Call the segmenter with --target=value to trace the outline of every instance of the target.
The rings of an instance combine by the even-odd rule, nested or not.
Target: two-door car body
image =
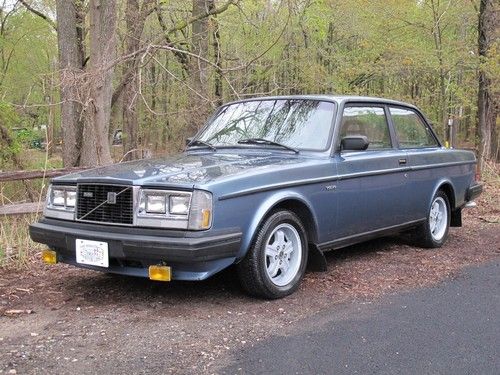
[[[234,264],[244,289],[252,294],[267,298],[278,298],[291,293],[298,287],[308,260],[321,265],[323,252],[380,236],[407,231],[418,244],[427,247],[440,247],[446,239],[449,226],[461,226],[461,209],[483,190],[475,180],[475,157],[473,152],[444,148],[424,116],[415,106],[396,101],[366,97],[312,96],[286,96],[257,98],[229,103],[219,108],[181,154],[157,159],[141,160],[102,167],[53,179],[49,189],[43,218],[29,228],[33,240],[49,246],[42,256],[49,263],[61,262],[101,271],[147,277],[156,280],[202,280]]]

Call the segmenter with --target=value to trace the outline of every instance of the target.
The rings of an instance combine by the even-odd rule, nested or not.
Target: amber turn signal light
[[[54,251],[46,249],[48,250],[42,250],[42,259],[44,263],[51,264],[56,264],[57,262],[57,253]]]
[[[150,280],[161,281],[171,281],[171,267],[167,266],[164,266],[154,265],[149,267],[149,276]]]
[[[202,228],[207,229],[210,227],[211,213],[212,212],[208,209],[203,209],[202,212]]]

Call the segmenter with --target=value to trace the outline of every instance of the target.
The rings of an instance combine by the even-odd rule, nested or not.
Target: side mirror
[[[342,138],[341,143],[341,150],[344,151],[362,151],[367,149],[369,145],[369,142],[367,137],[366,136],[358,135],[353,135],[351,136],[346,136]]]
[[[185,144],[187,147],[192,141],[194,137],[188,137],[187,139],[186,137]]]

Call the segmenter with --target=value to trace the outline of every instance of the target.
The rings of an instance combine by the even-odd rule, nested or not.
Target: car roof
[[[408,103],[390,99],[365,96],[335,95],[327,95],[319,94],[317,95],[294,95],[272,96],[258,96],[234,101],[223,104],[226,105],[241,102],[261,100],[275,100],[298,99],[321,100],[332,101],[338,103],[338,104],[350,102],[369,102],[383,104],[390,104],[410,107],[417,108],[413,105]]]

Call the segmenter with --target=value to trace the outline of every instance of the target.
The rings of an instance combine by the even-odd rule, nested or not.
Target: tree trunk
[[[444,66],[444,59],[441,22],[443,13],[440,13],[439,2],[431,1],[431,6],[434,24],[433,25],[432,31],[436,53],[436,57],[438,61],[439,69],[439,90],[438,105],[439,121],[443,127],[443,135],[447,145],[450,146],[451,135],[448,123],[448,106],[446,92],[446,74]]]
[[[208,109],[209,103],[207,103],[208,91],[208,67],[206,62],[201,59],[208,59],[209,43],[209,37],[208,18],[204,17],[192,23],[192,36],[191,38],[192,48],[191,52],[200,58],[190,56],[190,106],[191,112],[188,125],[188,135],[193,136],[203,124],[208,114]],[[193,0],[192,16],[195,17],[209,12],[210,0]]]
[[[60,90],[61,100],[61,124],[63,139],[63,164],[67,167],[79,165],[82,134],[82,125],[81,116],[82,106],[78,99],[77,86],[75,80],[82,73],[84,56],[83,55],[83,34],[82,30],[83,26],[81,14],[78,13],[81,9],[81,0],[56,0],[56,8],[58,27],[58,40],[59,62],[61,86]]]
[[[123,128],[124,136],[123,141],[125,160],[131,160],[140,157],[140,153],[136,151],[139,147],[139,131],[138,108],[137,108],[139,88],[138,87],[138,72],[141,55],[136,55],[125,63],[124,68],[124,72],[131,72],[130,77],[126,82],[123,89]],[[150,11],[150,6],[154,3],[150,0],[144,0],[141,5],[139,0],[127,0],[125,15],[126,27],[127,31],[126,36],[126,48],[125,54],[131,54],[139,49],[141,45],[141,39],[146,19]]]
[[[151,110],[150,115],[148,121],[151,127],[151,131],[149,133],[153,135],[154,139],[152,143],[154,144],[154,150],[158,151],[159,147],[161,144],[161,138],[158,131],[156,111],[157,107],[157,97],[158,93],[157,86],[158,83],[156,69],[156,65],[151,63],[149,71],[151,92],[150,105]]]
[[[478,147],[478,167],[479,171],[483,171],[484,162],[492,156],[492,143],[494,140],[492,136],[494,132],[496,124],[496,119],[498,111],[495,107],[494,99],[492,93],[493,88],[491,84],[491,80],[487,73],[481,64],[479,69],[478,108],[478,125],[477,129]],[[495,12],[495,8],[493,0],[481,0],[480,4],[478,28],[478,47],[480,59],[480,63],[483,63],[488,58],[489,50],[493,43],[496,31]]]
[[[114,68],[111,64],[116,55],[116,0],[90,0],[90,47],[91,53],[87,77],[90,96],[85,108],[83,139],[80,164],[84,166],[94,166],[112,163],[108,138],[112,96],[113,92],[112,81]]]
[[[55,86],[54,81],[54,75],[51,74],[48,81],[48,92],[46,95],[48,99],[48,114],[46,134],[47,149],[46,149],[48,157],[52,157],[55,147],[55,129],[56,117],[54,103]]]
[[[164,97],[162,101],[162,110],[165,114],[169,112],[171,104],[170,87],[168,83],[168,78],[164,71],[161,76],[161,89],[164,94]],[[167,145],[170,145],[171,135],[170,121],[170,117],[166,115],[166,118],[163,123],[161,129],[162,130],[161,139],[163,149],[169,152]],[[165,53],[165,66],[168,70],[169,64],[168,53]]]
[[[214,94],[217,107],[223,105],[223,99],[222,68],[221,43],[221,39],[219,29],[219,25],[216,14],[211,18],[212,38],[212,46],[215,62],[216,67],[217,65],[217,71],[215,72],[214,83]],[[209,0],[208,2],[209,10],[213,10],[215,8],[215,4],[214,0]]]
[[[137,98],[138,94],[138,80],[137,78],[138,58],[137,56],[125,62],[124,67],[124,72],[133,71],[126,83],[123,90],[123,144],[124,160],[134,160],[139,155],[136,151],[138,148],[138,129],[139,125],[138,118]],[[139,48],[143,25],[139,26],[140,20],[140,9],[139,0],[127,0],[125,13],[126,31],[126,41],[125,54],[131,54]]]

